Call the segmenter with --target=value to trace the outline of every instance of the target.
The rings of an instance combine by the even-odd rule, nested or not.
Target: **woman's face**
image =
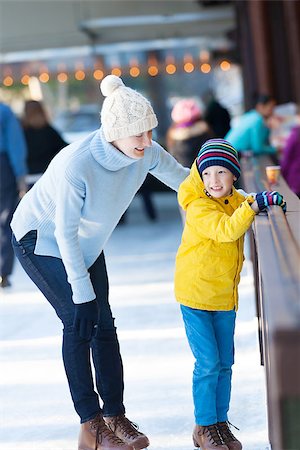
[[[144,157],[144,152],[146,148],[151,146],[152,142],[152,130],[150,130],[137,135],[119,139],[112,142],[112,144],[120,151],[129,157],[135,159],[139,159]]]

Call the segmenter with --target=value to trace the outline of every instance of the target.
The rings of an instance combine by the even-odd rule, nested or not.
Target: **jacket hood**
[[[189,175],[183,182],[180,186],[178,193],[178,201],[181,207],[186,211],[188,204],[197,199],[202,197],[206,197],[204,188],[204,184],[200,176],[197,168],[196,161],[194,161]]]

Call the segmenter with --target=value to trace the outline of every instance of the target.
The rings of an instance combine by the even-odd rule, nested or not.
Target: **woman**
[[[141,449],[149,446],[149,439],[126,418],[123,400],[123,370],[117,335],[108,299],[108,281],[103,248],[122,215],[127,208],[149,172],[171,187],[176,191],[189,172],[152,139],[152,129],[157,126],[157,118],[149,102],[139,93],[125,86],[120,78],[109,74],[100,84],[104,99],[101,114],[102,127],[85,138],[66,147],[53,159],[45,173],[33,187],[18,206],[12,222],[15,252],[25,270],[54,308],[63,325],[63,358],[67,377],[75,409],[80,417],[81,425],[78,450],[126,450]],[[90,348],[95,372],[95,378],[98,394],[94,390],[94,385],[90,363]],[[103,403],[100,409],[99,395]]]

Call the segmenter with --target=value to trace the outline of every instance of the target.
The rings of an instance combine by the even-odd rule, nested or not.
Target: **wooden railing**
[[[289,188],[281,175],[276,186],[269,186],[265,174],[265,166],[273,164],[266,156],[242,158],[243,187],[248,192],[259,192],[265,190],[276,190],[282,193],[287,203],[287,211],[285,215],[279,206],[273,206],[265,213],[261,213],[256,216],[251,233],[251,250],[254,269],[261,359],[265,367],[267,392],[269,435],[272,450],[300,450],[300,202],[298,198]]]

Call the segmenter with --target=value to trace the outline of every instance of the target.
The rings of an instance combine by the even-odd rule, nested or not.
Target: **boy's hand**
[[[283,196],[276,191],[264,191],[257,194],[256,195],[256,200],[258,207],[260,211],[264,210],[266,207],[274,205],[278,205],[278,206],[282,207],[283,211],[286,212],[286,203],[283,198]]]
[[[75,304],[75,312],[73,326],[77,334],[83,339],[90,340],[97,326],[98,316],[98,308],[96,300],[80,304]]]

